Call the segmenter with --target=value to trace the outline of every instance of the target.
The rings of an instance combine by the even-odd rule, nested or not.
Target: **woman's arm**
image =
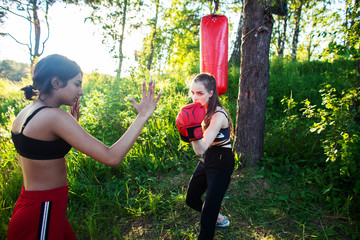
[[[196,155],[200,155],[204,154],[207,149],[208,149],[215,139],[221,128],[223,128],[225,120],[227,123],[227,120],[224,114],[218,113],[216,113],[212,116],[209,127],[205,130],[203,138],[199,140],[191,142]]]
[[[161,95],[160,91],[155,99],[155,84],[149,81],[148,90],[146,92],[146,85],[144,81],[143,86],[142,100],[138,104],[134,99],[130,99],[138,113],[137,117],[128,129],[117,142],[110,147],[108,147],[100,141],[88,134],[77,122],[75,118],[60,109],[52,109],[57,112],[56,114],[56,120],[52,127],[55,134],[63,139],[78,150],[99,162],[109,166],[116,167],[118,166],[131,148],[140,134],[146,122],[155,109]]]

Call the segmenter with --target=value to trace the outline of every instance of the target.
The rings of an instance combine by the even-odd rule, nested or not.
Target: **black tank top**
[[[24,129],[28,123],[33,117],[36,114],[41,110],[50,106],[44,106],[35,110],[26,120],[23,126],[20,133],[15,133],[11,132],[13,141],[16,149],[18,153],[22,156],[30,159],[39,160],[48,160],[62,158],[70,151],[71,147],[67,142],[60,138],[52,141],[48,141],[40,140],[28,137],[23,134]]]

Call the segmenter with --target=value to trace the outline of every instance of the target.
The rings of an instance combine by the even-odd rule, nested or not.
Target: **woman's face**
[[[190,89],[191,96],[193,100],[194,103],[199,103],[206,107],[208,103],[209,99],[213,94],[213,91],[208,92],[205,87],[203,83],[199,82],[192,82]]]
[[[83,95],[82,86],[82,75],[80,72],[79,74],[74,77],[74,78],[68,80],[68,82],[66,86],[60,89],[59,89],[62,93],[62,98],[63,104],[70,106],[74,105],[74,103],[78,101],[81,96]]]

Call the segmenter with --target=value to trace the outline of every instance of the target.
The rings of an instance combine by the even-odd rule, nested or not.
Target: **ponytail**
[[[23,91],[24,91],[25,97],[28,100],[33,100],[34,98],[34,97],[38,96],[38,91],[31,85],[29,85],[20,89]]]

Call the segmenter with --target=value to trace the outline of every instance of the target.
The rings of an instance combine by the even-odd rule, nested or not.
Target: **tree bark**
[[[243,11],[241,11],[239,21],[236,38],[234,45],[234,48],[232,52],[231,56],[229,60],[229,66],[232,64],[236,66],[238,66],[240,65],[241,55],[241,46],[243,22]],[[243,1],[242,2],[243,4]]]
[[[32,1],[33,7],[32,5],[32,10],[34,25],[35,36],[34,51],[31,55],[31,66],[33,66],[34,62],[34,61],[38,56],[39,58],[39,51],[40,41],[41,31],[39,18],[37,12],[38,7],[37,5],[37,1],[35,0],[36,1]],[[30,35],[31,37],[31,34]]]
[[[282,27],[283,27],[281,34],[279,37],[278,44],[278,57],[281,59],[283,59],[284,55],[285,44],[286,40],[286,36],[287,22],[288,18],[286,15],[283,19],[283,23]]]
[[[291,59],[292,61],[296,61],[297,55],[298,40],[299,38],[300,28],[301,14],[303,5],[305,1],[306,0],[300,0],[299,2],[299,6],[296,10],[295,15],[295,26],[293,39],[292,46],[292,50]]]
[[[239,156],[243,166],[249,166],[253,167],[257,165],[263,154],[263,150],[265,126],[265,116],[268,90],[269,76],[269,53],[273,22],[273,17],[264,11],[264,6],[261,0],[245,0],[244,9],[244,21],[242,43],[241,68],[236,125],[236,137],[234,145],[234,150]]]
[[[126,21],[127,5],[127,0],[124,0],[123,12],[122,21],[122,32],[119,41],[119,52],[118,54],[119,58],[119,62],[117,72],[117,77],[120,77],[121,75],[123,60],[124,56],[123,51],[123,44],[125,28]]]
[[[154,29],[152,35],[150,46],[150,54],[148,59],[147,68],[150,71],[152,64],[154,53],[154,45],[156,37],[157,31],[157,26],[159,10],[159,0],[157,0],[156,3],[156,11],[154,24],[153,29]]]

